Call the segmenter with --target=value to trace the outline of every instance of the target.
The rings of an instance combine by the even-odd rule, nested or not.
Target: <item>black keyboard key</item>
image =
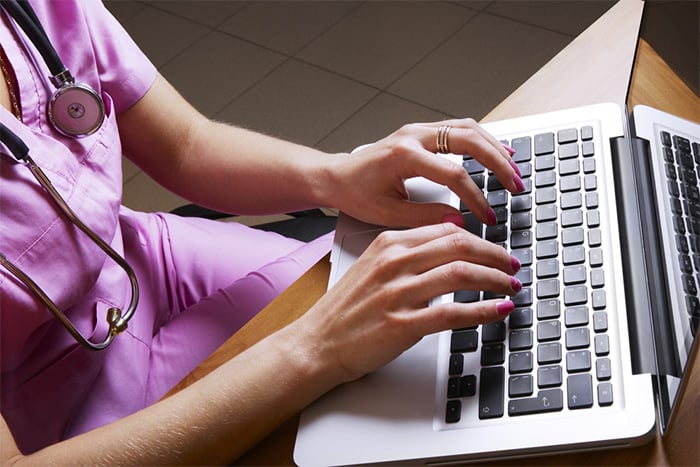
[[[559,169],[559,175],[562,176],[577,174],[580,172],[580,164],[578,159],[568,159],[560,162]]]
[[[553,169],[548,171],[545,171],[536,173],[535,177],[534,182],[536,188],[550,187],[556,185],[556,173]]]
[[[490,226],[486,226],[485,239],[494,243],[498,243],[506,241],[508,232],[507,226],[504,224],[496,224],[498,225]]]
[[[536,207],[535,216],[537,222],[553,221],[557,219],[557,208],[556,204],[547,204]]]
[[[578,209],[571,210],[567,210],[562,212],[561,217],[561,223],[563,228],[566,228],[580,226],[583,224],[583,214],[582,210]]]
[[[501,342],[505,340],[506,336],[506,327],[504,321],[498,321],[482,325],[482,342],[484,343]]]
[[[553,170],[556,166],[556,160],[555,156],[551,155],[542,155],[535,158],[534,168],[537,172],[545,170]]]
[[[511,141],[511,146],[515,151],[514,155],[512,156],[512,160],[518,163],[529,161],[531,160],[531,137],[522,137],[520,138],[516,138]]]
[[[452,377],[448,379],[447,392],[447,398],[455,398],[460,397],[460,377]]]
[[[565,337],[565,341],[567,350],[570,350],[588,348],[590,345],[590,336],[588,328],[582,327],[577,328],[566,330]]]
[[[609,337],[605,334],[600,334],[595,336],[594,341],[594,351],[597,356],[604,356],[609,354],[610,350]]]
[[[511,230],[517,230],[530,229],[532,226],[532,214],[529,212],[518,212],[511,215],[511,222],[510,226]]]
[[[509,374],[526,373],[531,372],[533,368],[533,356],[532,352],[526,351],[522,352],[514,352],[509,355]]]
[[[450,349],[451,353],[460,353],[473,352],[477,349],[478,343],[478,333],[474,330],[462,330],[458,331],[454,331],[451,336],[451,347]]]
[[[574,143],[568,143],[566,144],[561,144],[558,149],[558,156],[560,160],[572,158],[577,158],[579,155],[579,149],[578,144]]]
[[[536,228],[536,236],[537,241],[542,240],[552,239],[558,237],[558,232],[559,230],[557,222],[544,222],[538,224]]]
[[[580,190],[581,186],[581,177],[578,175],[569,175],[560,178],[559,187],[561,192],[567,192],[576,191]]]
[[[531,375],[517,375],[509,377],[508,387],[508,391],[509,397],[519,397],[528,396],[533,393],[533,379]]]
[[[489,192],[487,195],[487,200],[490,206],[494,208],[500,206],[505,206],[508,201],[508,196],[506,190],[498,190],[500,191]]]
[[[536,397],[521,399],[514,399],[509,402],[509,415],[514,416],[548,412],[559,411],[563,409],[563,392],[559,389],[548,389],[539,391]]]
[[[560,145],[563,144],[575,142],[578,140],[578,130],[575,128],[568,129],[564,129],[557,132],[557,141]]]
[[[590,193],[586,193],[585,200],[586,208],[589,209],[597,209],[599,206],[599,200],[598,193],[594,192],[588,192]]]
[[[546,259],[538,261],[536,265],[536,272],[539,279],[555,277],[559,276],[559,261],[553,258],[551,259]]]
[[[666,132],[667,131],[662,131],[660,135],[662,144],[666,147],[672,147],[672,141],[670,133]]]
[[[462,353],[458,354],[454,354],[450,355],[449,366],[448,371],[449,375],[461,375],[463,370],[464,364],[464,357]]]
[[[544,365],[553,363],[557,363],[561,362],[562,358],[562,351],[560,343],[548,343],[544,344],[539,344],[537,350],[537,360],[539,365]]]
[[[526,328],[532,326],[533,321],[531,308],[519,308],[510,313],[508,318],[508,322],[510,329],[515,329]]]
[[[563,273],[563,280],[565,285],[569,285],[580,284],[585,282],[587,277],[587,271],[585,265],[577,265],[573,266],[569,266],[564,268]]]
[[[568,409],[574,409],[587,408],[593,406],[593,397],[592,378],[590,374],[581,374],[579,375],[572,375],[567,377],[567,391]]]
[[[594,310],[600,310],[606,308],[606,297],[604,289],[594,290],[591,294],[591,298],[592,306]]]
[[[454,301],[461,303],[471,303],[479,301],[480,297],[480,291],[465,290],[462,290],[454,292]]]
[[[613,391],[612,384],[608,382],[598,384],[598,390],[597,388],[598,396],[598,405],[602,407],[609,406],[613,404]]]
[[[608,330],[607,312],[598,311],[593,313],[593,327],[595,332],[604,332]]]
[[[511,199],[511,212],[515,213],[520,212],[530,211],[532,208],[532,196],[522,195],[520,196],[513,196]]]
[[[511,301],[515,304],[516,307],[526,307],[531,306],[533,302],[532,293],[532,288],[528,287],[523,287],[519,293],[511,297]]]
[[[537,334],[538,342],[545,342],[550,341],[559,340],[561,336],[561,326],[559,321],[555,320],[549,321],[544,321],[537,324]]]
[[[576,228],[566,229],[562,231],[562,243],[564,247],[570,246],[583,244],[584,240],[584,231],[582,227],[578,227]]]
[[[481,163],[474,159],[470,159],[463,161],[463,166],[467,172],[471,175],[481,173],[483,173],[485,169]]]
[[[563,253],[562,258],[563,262],[566,266],[585,262],[585,250],[583,246],[573,246],[571,247],[567,247],[563,249]]]
[[[481,365],[483,366],[502,365],[505,361],[505,345],[501,343],[494,344],[487,344],[482,346],[481,353]]]
[[[515,351],[528,350],[532,348],[533,344],[532,331],[528,329],[523,329],[519,330],[514,330],[509,333],[509,351]]]
[[[567,210],[565,209],[581,208],[583,203],[582,200],[582,196],[580,192],[572,192],[568,193],[563,193],[560,198],[560,205],[562,209]]]
[[[553,299],[551,300],[547,300],[539,301],[537,305],[537,316],[538,320],[543,320],[548,319],[559,318],[561,313],[560,308],[560,301],[557,299]]]
[[[463,216],[464,220],[464,228],[468,231],[477,236],[483,239],[483,229],[484,225],[473,213],[468,213]]]
[[[520,281],[522,285],[526,286],[530,286],[533,281],[533,273],[532,268],[528,267],[522,267],[515,275],[516,279]]]
[[[504,413],[505,371],[503,367],[488,367],[481,369],[480,375],[479,400],[479,419],[486,419],[502,417]]]
[[[461,417],[461,401],[458,399],[452,399],[447,401],[446,409],[445,422],[448,423],[456,423],[460,421]]]
[[[557,190],[553,187],[548,187],[544,188],[541,188],[535,191],[535,202],[537,205],[553,203],[557,200]]]
[[[595,153],[595,149],[594,142],[590,141],[588,142],[584,142],[582,145],[582,156],[585,157],[590,157],[594,155]]]
[[[557,257],[559,250],[558,245],[558,241],[554,240],[548,240],[546,241],[538,242],[536,246],[536,257],[539,259]]]
[[[584,141],[588,141],[592,139],[593,137],[593,128],[590,126],[585,126],[581,128],[581,140]]]
[[[528,266],[532,264],[532,250],[528,248],[523,248],[531,245],[531,235],[529,231],[523,231],[521,232],[513,232],[511,236],[511,248],[513,248],[510,254],[519,260],[521,266]],[[520,246],[512,246],[516,243],[525,243]],[[519,233],[519,238],[517,242],[513,240]]]
[[[600,358],[596,360],[596,377],[598,381],[605,381],[610,379],[612,375],[611,368],[611,362],[609,358]]]
[[[534,137],[534,151],[535,155],[550,154],[554,152],[554,133],[546,133],[542,134],[539,134]]]
[[[546,299],[551,298],[558,297],[560,293],[559,283],[558,279],[539,280],[536,285],[537,289],[537,299]]]
[[[589,313],[587,307],[583,306],[579,306],[577,307],[571,307],[566,309],[565,314],[565,323],[566,327],[570,327],[583,326],[587,325],[589,321]]]
[[[539,367],[537,372],[538,386],[540,388],[552,387],[561,386],[563,381],[562,372],[561,366],[555,365],[553,366],[543,366]]]
[[[566,367],[568,372],[571,373],[585,371],[589,371],[591,368],[591,356],[589,351],[585,350],[577,350],[566,353]]]
[[[568,286],[564,288],[564,306],[570,306],[581,305],[587,303],[588,297],[588,293],[587,286],[583,285],[577,285],[575,286]]]

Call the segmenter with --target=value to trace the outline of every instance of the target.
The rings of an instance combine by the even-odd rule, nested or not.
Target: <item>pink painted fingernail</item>
[[[487,211],[487,219],[488,225],[496,225],[497,223],[497,218],[494,210],[490,207],[489,207]]]
[[[518,193],[522,193],[525,189],[524,185],[521,178],[516,174],[514,174],[513,179]]]
[[[519,177],[522,177],[522,174],[519,168],[516,163],[512,160],[508,161],[515,172]]]
[[[512,290],[515,292],[513,295],[517,294],[522,288],[522,283],[516,278],[511,276],[510,281]]]
[[[448,214],[443,217],[442,221],[446,223],[451,223],[461,228],[464,228],[464,219],[462,215],[456,214]]]
[[[521,264],[517,257],[511,256],[511,265],[512,269],[514,272],[518,272],[520,270],[521,266]]]
[[[497,311],[500,316],[506,316],[508,315],[514,310],[515,306],[513,302],[511,301],[503,301],[499,303],[496,306]]]
[[[503,146],[506,150],[512,156],[517,151],[508,145],[504,144],[503,145]]]

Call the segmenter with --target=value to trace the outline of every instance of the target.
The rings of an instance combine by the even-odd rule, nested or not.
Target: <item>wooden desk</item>
[[[517,465],[531,466],[538,465],[700,465],[700,454],[698,446],[698,417],[700,413],[700,360],[688,362],[692,372],[685,395],[679,402],[679,416],[673,420],[664,439],[657,435],[655,440],[639,448],[550,456],[518,460]],[[309,309],[326,290],[330,267],[327,256],[318,263],[216,351],[201,365],[170,392],[176,392],[207,374],[229,359],[296,319]],[[675,75],[647,44],[641,44],[637,52],[637,70],[631,81],[631,101],[637,103],[651,103],[656,107],[700,123],[700,100],[680,80],[668,91],[660,94],[657,84]],[[237,461],[236,465],[294,465],[292,455],[298,420],[297,415],[283,425]],[[518,90],[491,113],[486,119],[507,118],[531,108],[528,94],[547,88],[546,82],[551,82],[553,67],[569,67],[566,50],[548,65]],[[619,47],[618,53],[623,55],[623,63],[634,56],[634,44],[629,41],[630,31],[636,36],[636,26],[620,22],[621,18],[629,20],[638,10],[638,2],[627,2],[609,13],[572,43],[574,53],[579,54],[587,35],[597,38],[601,28],[614,28],[627,34],[621,40],[625,45]],[[610,96],[593,95],[594,101],[612,100],[619,103],[624,102],[624,97],[614,94]],[[628,75],[619,70],[618,79],[624,79],[625,89]],[[568,104],[560,100],[555,105],[562,108]],[[606,37],[609,43],[617,43],[608,33]],[[616,83],[618,94],[621,87]]]

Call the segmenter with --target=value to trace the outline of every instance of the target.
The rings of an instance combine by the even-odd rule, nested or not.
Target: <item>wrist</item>
[[[343,175],[343,167],[345,163],[350,156],[348,153],[324,153],[322,157],[321,163],[316,166],[316,169],[311,178],[311,183],[314,185],[312,189],[316,200],[319,206],[330,208],[338,208],[337,196],[340,188],[346,181]]]

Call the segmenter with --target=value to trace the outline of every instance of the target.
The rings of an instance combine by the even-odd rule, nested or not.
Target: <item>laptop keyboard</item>
[[[660,137],[663,148],[663,153],[670,206],[674,217],[673,225],[676,238],[676,245],[686,307],[689,316],[691,333],[695,337],[700,321],[700,301],[698,295],[698,285],[700,281],[700,193],[696,168],[700,166],[700,142],[692,142],[683,136],[673,135],[666,131],[660,131]]]
[[[605,280],[599,207],[597,170],[592,126],[583,126],[502,141],[516,150],[513,159],[521,170],[525,191],[513,196],[477,160],[464,156],[463,166],[485,194],[497,217],[498,225],[486,227],[462,204],[466,229],[474,234],[501,245],[520,261],[522,267],[516,276],[523,284],[522,290],[512,298],[517,308],[505,320],[473,328],[452,331],[450,349],[445,420],[447,424],[460,422],[464,398],[477,398],[479,419],[516,416],[597,406],[605,407],[613,404],[612,375],[606,306]],[[462,290],[455,293],[455,301],[466,302],[505,297],[486,292]],[[477,353],[481,368],[467,368],[464,358]]]

